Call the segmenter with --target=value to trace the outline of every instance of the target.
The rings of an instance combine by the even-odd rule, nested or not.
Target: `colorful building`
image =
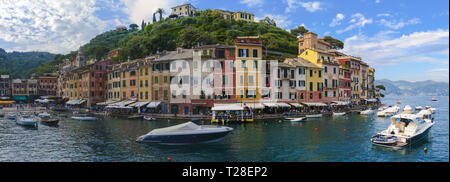
[[[235,60],[236,76],[236,88],[237,102],[248,103],[255,103],[260,101],[261,97],[261,93],[260,89],[263,85],[266,74],[262,72],[265,66],[262,61],[262,40],[257,36],[251,36],[249,37],[237,37],[235,40],[236,62]]]
[[[171,16],[172,15],[176,15],[180,17],[187,16],[193,16],[195,12],[199,11],[197,7],[196,9],[192,4],[188,3],[189,4],[185,4],[177,6],[171,8],[172,10]]]
[[[45,74],[37,77],[38,89],[38,95],[43,96],[56,96],[57,94],[57,82],[58,78],[56,75],[52,74]]]
[[[340,61],[339,72],[339,101],[350,102],[351,94],[351,72],[349,64],[350,64],[349,61],[342,61],[341,63]]]
[[[254,14],[242,11],[238,11],[233,13],[233,19],[237,21],[245,21],[249,23],[254,22]]]
[[[11,97],[11,80],[9,75],[0,75],[0,99],[3,100],[9,100]]]

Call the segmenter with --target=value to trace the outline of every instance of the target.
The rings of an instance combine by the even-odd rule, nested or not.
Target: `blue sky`
[[[343,52],[360,57],[376,69],[376,79],[383,79],[416,81],[431,80],[449,82],[449,2],[445,0],[438,0],[427,2],[416,0],[353,0],[326,1],[318,0],[218,0],[81,0],[56,1],[50,0],[0,0],[0,47],[8,51],[46,51],[54,53],[67,53],[86,43],[97,34],[114,28],[119,25],[140,24],[142,20],[151,21],[153,12],[160,7],[166,10],[166,16],[170,15],[170,7],[188,2],[200,9],[222,9],[234,11],[241,10],[254,13],[257,20],[268,16],[274,19],[279,27],[287,30],[302,25],[321,36],[330,35],[343,41],[345,45]]]

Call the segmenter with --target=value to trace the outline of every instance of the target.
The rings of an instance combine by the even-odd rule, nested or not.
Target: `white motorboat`
[[[375,113],[375,111],[369,108],[370,109],[365,110],[360,112],[361,115],[369,115]]]
[[[90,121],[97,120],[97,118],[95,117],[81,116],[75,116],[71,117],[72,119],[77,120],[86,121]]]
[[[300,117],[298,118],[285,118],[285,119],[290,121],[293,122],[298,122],[303,121],[307,119],[306,117]]]
[[[433,113],[429,110],[421,110],[420,112],[416,114],[418,116],[425,120],[428,119],[430,120],[434,120],[433,116],[432,118]]]
[[[38,123],[39,119],[33,116],[27,115],[21,115],[17,117],[16,122],[18,125],[27,126],[32,126],[37,127],[38,125]]]
[[[320,118],[324,115],[320,114],[313,114],[309,115],[306,115],[306,118]]]
[[[382,107],[378,108],[378,111],[382,111],[388,108],[384,106],[385,107]]]
[[[49,113],[45,112],[38,114],[39,119],[40,118],[49,119],[51,116]]]
[[[192,122],[187,122],[177,125],[153,130],[148,133],[137,138],[137,142],[159,143],[162,144],[186,144],[206,142],[213,141],[220,139],[224,137],[229,133],[233,131],[233,128],[223,126],[211,125],[198,125]]]
[[[399,110],[399,107],[397,106],[392,106],[390,107],[389,107],[386,109],[377,113],[377,116],[383,117],[387,117],[395,115]]]
[[[419,111],[423,109],[422,106],[417,106],[416,105],[415,110]]]
[[[346,115],[346,112],[333,112],[333,116],[342,116]]]
[[[11,120],[16,120],[16,115],[10,114],[6,117]]]
[[[398,104],[402,104],[401,103],[400,99],[397,99],[396,103]]]
[[[430,106],[425,106],[425,109],[430,109],[432,107]]]
[[[379,133],[372,137],[371,142],[375,145],[395,148],[399,149],[412,144],[426,137],[430,129],[434,125],[434,121],[428,119],[424,119],[418,115],[412,114],[399,114],[391,117],[391,125],[385,130]]]
[[[406,105],[403,110],[402,114],[413,114],[413,113],[412,109],[410,105]]]

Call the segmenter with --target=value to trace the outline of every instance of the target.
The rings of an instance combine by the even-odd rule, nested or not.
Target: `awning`
[[[146,102],[145,101],[141,102],[137,102],[129,105],[131,107],[141,107],[149,103],[150,102]]]
[[[264,105],[261,103],[246,103],[243,105],[251,109],[264,109]]]
[[[291,107],[291,106],[285,103],[263,103],[264,106],[271,107],[287,107],[287,108]]]
[[[349,105],[350,103],[349,102],[337,101],[332,101],[334,102],[330,105],[339,105],[337,106]]]
[[[241,111],[245,109],[241,106],[241,104],[234,103],[232,104],[214,104],[214,108],[213,106],[211,110],[214,111]]]
[[[304,103],[300,103],[309,107],[312,106],[327,106],[327,104],[316,102],[302,102]]]
[[[111,104],[109,105],[116,106],[126,106],[135,102],[137,101],[128,100],[124,100],[126,101],[122,101]]]
[[[299,108],[303,107],[301,104],[297,103],[288,103],[291,105],[295,107]]]
[[[111,104],[119,102],[120,101],[109,100],[108,101],[97,103],[98,106],[110,105]]]
[[[65,103],[68,105],[76,105],[84,103],[86,100],[69,100],[69,101]]]
[[[157,101],[159,102],[150,102],[147,106],[147,108],[155,108],[162,102]]]
[[[16,101],[0,101],[0,104],[12,104]]]
[[[49,101],[53,101],[54,100],[46,99],[36,99],[35,102],[46,103],[51,102]]]

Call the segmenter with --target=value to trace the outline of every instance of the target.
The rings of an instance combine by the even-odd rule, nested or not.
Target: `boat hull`
[[[233,130],[228,130],[226,131],[212,133],[190,134],[168,135],[145,135],[141,137],[138,138],[138,142],[152,143],[167,144],[186,144],[199,143],[212,141],[220,139],[224,137]]]

